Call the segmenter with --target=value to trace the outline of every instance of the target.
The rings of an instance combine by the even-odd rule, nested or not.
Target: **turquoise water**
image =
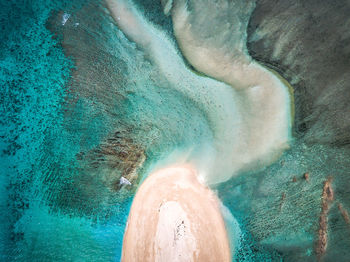
[[[227,127],[224,123],[229,120],[234,127],[242,122],[229,95],[230,87],[194,71],[182,56],[172,31],[172,20],[165,16],[158,1],[135,1],[146,28],[154,31],[159,41],[158,50],[144,48],[128,37],[113,19],[104,1],[57,1],[2,1],[0,5],[0,51],[1,114],[0,131],[1,161],[0,192],[1,261],[120,261],[124,229],[132,199],[138,185],[154,167],[189,161],[199,164],[201,173],[212,165],[215,142],[225,143],[218,134]],[[343,151],[323,146],[307,146],[301,141],[293,141],[281,158],[266,168],[248,172],[213,187],[224,204],[237,221],[226,219],[232,235],[237,234],[236,261],[311,261],[318,221],[323,180],[336,170],[338,177],[333,181],[339,192],[338,199],[344,203],[348,190],[341,182],[350,165]],[[343,239],[342,246],[348,245],[342,220],[332,219],[331,229]],[[239,20],[247,23],[250,11],[245,10]],[[310,183],[306,183],[302,178],[303,172],[310,172]],[[130,181],[132,185],[120,185],[122,175]],[[331,238],[330,246],[335,247],[338,242]],[[285,201],[281,204],[282,193],[286,194]],[[290,182],[295,175],[298,182]],[[337,211],[333,208],[331,213],[334,217]],[[155,59],[153,54],[161,54]],[[238,32],[245,32],[241,27]]]
[[[15,1],[1,4],[1,80],[2,95],[1,100],[1,200],[2,219],[1,224],[1,260],[11,261],[119,261],[123,234],[134,188],[117,190],[113,186],[119,182],[120,174],[114,164],[121,157],[111,154],[101,156],[102,149],[113,149],[114,145],[110,140],[119,132],[123,137],[118,143],[131,148],[136,144],[139,151],[147,156],[140,174],[175,148],[180,151],[192,145],[194,140],[209,139],[211,135],[202,112],[195,103],[176,90],[168,88],[169,84],[159,74],[144,54],[117,29],[102,3],[84,3],[77,1],[68,3]],[[119,171],[129,170],[127,164],[121,163]],[[63,17],[69,17],[63,26]]]
[[[72,58],[65,55],[61,43],[61,36],[54,37],[53,33],[47,27],[48,18],[57,10],[65,10],[73,12],[82,6],[78,1],[64,3],[29,1],[1,1],[1,69],[0,73],[1,89],[1,214],[1,261],[109,261],[118,260],[124,227],[130,202],[129,197],[122,203],[114,202],[113,208],[118,211],[108,221],[98,222],[98,211],[94,216],[95,220],[82,214],[74,214],[70,211],[55,208],[54,200],[58,194],[62,194],[64,185],[70,183],[74,173],[80,172],[73,158],[80,146],[76,144],[85,134],[79,134],[77,130],[66,130],[66,102],[69,96],[67,92],[72,70],[75,66]],[[87,131],[93,133],[97,126],[103,123],[103,119],[96,118],[84,123],[92,127]],[[100,137],[86,138],[85,147],[92,147]],[[82,114],[89,114],[87,108],[80,108]],[[84,200],[77,200],[69,197],[71,203],[76,201],[82,204]],[[79,112],[79,105],[75,113]]]

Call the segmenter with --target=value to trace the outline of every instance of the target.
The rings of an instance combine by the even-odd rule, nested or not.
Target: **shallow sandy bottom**
[[[214,193],[198,181],[196,172],[190,167],[172,167],[157,171],[148,177],[140,187],[134,199],[129,216],[123,243],[122,261],[162,261],[166,262],[195,261],[231,261],[231,254],[227,235],[223,219],[221,215],[218,200]]]

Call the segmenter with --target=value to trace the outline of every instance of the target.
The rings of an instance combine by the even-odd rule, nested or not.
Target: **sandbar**
[[[231,261],[231,254],[229,242],[223,218],[220,212],[219,200],[210,189],[198,181],[196,172],[191,166],[183,166],[179,167],[171,167],[159,170],[150,175],[141,185],[135,196],[130,212],[123,242],[122,261],[149,261],[166,262],[199,261],[203,262],[208,261]]]

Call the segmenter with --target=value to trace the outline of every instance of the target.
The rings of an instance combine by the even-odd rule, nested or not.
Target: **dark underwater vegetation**
[[[0,138],[0,261],[120,261],[124,231],[133,197],[139,185],[155,167],[190,160],[204,169],[213,166],[226,175],[210,174],[210,185],[234,220],[225,219],[230,237],[234,240],[233,261],[349,261],[350,253],[350,176],[350,36],[350,1],[292,1],[282,0],[184,1],[132,0],[133,5],[138,11],[148,29],[156,35],[159,45],[153,48],[127,33],[113,16],[110,6],[103,0],[69,1],[0,0],[0,85],[1,89]],[[231,131],[242,123],[249,122],[249,118],[240,118],[238,106],[243,100],[235,99],[230,102],[225,92],[231,88],[225,77],[211,75],[191,58],[183,42],[175,18],[164,14],[164,1],[175,7],[186,1],[194,41],[198,46],[226,54],[227,61],[245,59],[239,54],[273,72],[289,90],[290,98],[282,101],[281,113],[291,105],[287,132],[288,146],[251,165],[234,169],[227,155],[240,153],[240,149],[221,149],[241,140],[238,134],[264,132],[252,124],[243,132]],[[226,139],[226,130],[237,140]],[[221,29],[228,34],[215,36]],[[270,120],[259,119],[262,126]],[[210,163],[218,161],[220,166]]]

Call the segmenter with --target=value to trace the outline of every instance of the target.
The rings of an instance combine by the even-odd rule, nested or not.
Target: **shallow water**
[[[338,199],[344,200],[348,191],[341,182],[349,164],[341,151],[321,146],[308,147],[301,141],[290,141],[290,100],[285,89],[280,102],[283,122],[281,141],[290,143],[290,149],[276,162],[285,147],[278,146],[263,152],[265,157],[252,164],[255,160],[254,150],[243,152],[241,141],[259,140],[259,124],[270,122],[264,119],[254,122],[243,112],[238,82],[234,89],[225,77],[216,81],[206,68],[200,70],[175,39],[180,33],[173,30],[173,19],[164,15],[159,1],[134,1],[136,18],[141,20],[142,39],[129,33],[131,29],[113,19],[105,1],[77,1],[57,2],[20,1],[0,3],[1,33],[0,53],[1,109],[1,152],[0,201],[1,217],[1,259],[7,261],[119,261],[124,230],[132,199],[139,184],[153,169],[176,163],[192,163],[198,168],[202,181],[211,185],[223,203],[223,213],[229,233],[235,244],[234,256],[236,261],[279,261],[312,260],[319,215],[323,180],[339,166],[343,166],[334,182],[339,189]],[[229,43],[234,44],[234,55],[225,57],[225,62],[248,59],[245,47],[245,31],[253,4],[237,2],[233,7],[236,11],[230,16],[238,28],[230,38],[207,39],[206,30],[196,30],[202,34],[194,35],[203,48],[218,48],[218,55],[231,51]],[[342,222],[333,221],[332,229],[343,239],[346,233]],[[201,24],[203,17],[191,17],[194,29]],[[201,14],[203,6],[190,6],[193,14]],[[308,184],[299,176],[308,170],[311,175]],[[212,24],[210,30],[220,29],[220,24]],[[290,182],[293,176],[298,176],[297,183]],[[141,31],[137,24],[134,32]],[[283,192],[286,200],[281,204]],[[335,246],[336,240],[329,244]],[[224,21],[227,17],[218,17]]]
[[[83,210],[91,210],[97,206],[100,210],[102,205],[84,204],[84,198],[94,198],[85,191],[86,196],[75,192],[77,188],[64,189],[73,182],[75,174],[79,173],[80,168],[76,162],[75,154],[81,150],[78,141],[83,141],[82,146],[88,149],[99,143],[101,138],[106,134],[108,125],[102,130],[98,127],[103,125],[104,117],[92,117],[97,113],[95,109],[86,107],[87,101],[78,101],[74,112],[69,110],[67,104],[71,69],[75,66],[73,59],[66,56],[62,47],[60,35],[55,36],[48,28],[47,21],[56,11],[63,10],[69,13],[81,9],[81,4],[78,0],[74,3],[34,2],[25,1],[7,2],[2,1],[1,6],[2,36],[1,51],[1,150],[1,207],[2,211],[1,222],[1,251],[2,261],[48,261],[87,260],[100,261],[113,260],[118,257],[130,199],[126,197],[124,202],[105,203],[107,207],[112,206],[115,211],[114,219],[110,218],[108,222],[99,222],[99,212],[84,217]],[[69,125],[68,113],[75,114],[77,121]],[[65,199],[64,208],[60,208],[59,198]],[[83,126],[90,126],[86,133],[80,131]],[[90,115],[84,119],[76,116],[81,115]]]
[[[119,260],[124,228],[133,192],[144,171],[137,172],[131,187],[120,190],[119,182],[120,176],[133,173],[147,159],[142,168],[146,168],[174,149],[192,151],[192,142],[212,136],[202,112],[195,103],[176,90],[168,88],[169,84],[160,76],[145,55],[117,29],[102,3],[45,4],[17,3],[4,5],[2,18],[8,11],[18,27],[10,27],[11,21],[4,25],[13,32],[4,32],[7,41],[3,42],[2,72],[1,79],[4,90],[2,99],[2,166],[1,189],[4,213],[1,234],[3,244],[1,253],[5,260],[64,261],[71,260],[94,261]]]

